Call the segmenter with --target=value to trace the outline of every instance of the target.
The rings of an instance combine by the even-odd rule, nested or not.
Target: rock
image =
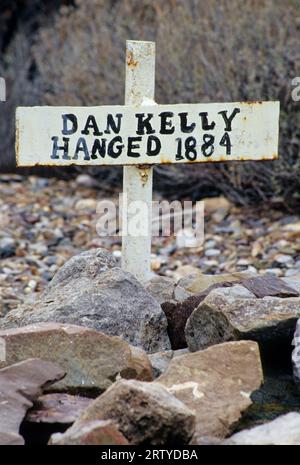
[[[76,202],[75,206],[75,210],[96,210],[97,204],[97,200],[92,198],[88,198],[86,199],[81,199]]]
[[[224,440],[216,437],[210,436],[205,436],[199,435],[195,433],[189,445],[211,445],[215,446],[222,445],[224,444]]]
[[[263,377],[258,346],[255,342],[247,341],[239,341],[220,344],[192,354],[183,355],[172,359],[168,368],[156,381],[164,386],[196,414],[196,436],[207,436],[224,437],[228,434],[243,412],[252,402],[250,398],[251,393],[261,385]]]
[[[61,379],[66,374],[58,366],[52,363],[36,359],[30,359],[25,361],[0,370],[0,445],[9,445],[24,444],[24,440],[19,433],[20,425],[28,409],[32,407],[34,400],[42,394],[42,390],[49,385]]]
[[[159,376],[164,372],[165,372],[173,356],[173,350],[163,352],[159,352],[152,354],[149,355],[151,365],[152,365],[153,372],[155,379]]]
[[[223,221],[222,220],[228,213],[231,207],[231,204],[225,197],[221,196],[219,197],[215,197],[207,198],[203,199],[205,213],[210,215],[215,213],[219,213],[220,217],[218,217],[219,221]],[[223,212],[222,218],[221,220],[221,215]]]
[[[191,265],[185,265],[178,267],[176,271],[173,273],[173,277],[176,282],[178,282],[182,279],[191,276],[195,277],[202,274],[199,268],[197,268]]]
[[[269,268],[265,270],[265,276],[271,276],[282,277],[283,275],[283,270],[280,268]]]
[[[173,279],[168,277],[160,276],[155,276],[150,280],[146,283],[145,288],[158,303],[161,304],[166,301],[172,300],[174,297],[174,293],[175,283]]]
[[[87,188],[92,188],[97,187],[98,183],[96,179],[89,175],[85,174],[81,174],[77,176],[75,181],[78,186],[86,187]]]
[[[272,277],[264,276],[266,277],[257,276],[259,277],[250,278],[245,280],[241,283],[243,287],[245,287],[257,297],[262,298],[266,296],[272,296],[285,298],[290,297],[298,297],[299,293],[294,289],[286,284],[283,280],[276,277]]]
[[[205,251],[207,249],[212,249],[216,247],[217,243],[215,240],[209,240],[204,243],[204,247]]]
[[[195,230],[192,228],[185,227],[184,229],[179,229],[181,230],[176,231],[176,246],[178,249],[187,248],[196,248],[202,245],[202,239],[198,238],[196,234],[195,235]]]
[[[117,423],[118,428],[131,444],[138,445],[162,445],[175,446],[188,443],[194,431],[195,415],[181,402],[172,395],[161,384],[122,380],[117,382],[103,394],[91,403],[85,412],[78,421],[74,423],[74,429],[88,421],[105,420],[109,419],[113,420]]]
[[[14,239],[10,237],[5,237],[0,239],[0,259],[4,259],[15,255],[16,249],[16,243]]]
[[[284,276],[287,277],[292,277],[298,275],[299,270],[297,269],[291,269],[293,268],[289,269],[284,272]]]
[[[110,254],[100,249],[74,257],[61,268],[44,292],[33,304],[21,306],[0,319],[0,328],[5,329],[43,322],[55,322],[85,326],[112,335],[120,336],[132,344],[143,348],[149,352],[170,349],[170,344],[167,333],[167,320],[159,305],[152,297],[132,275],[117,268],[111,268],[115,261]]]
[[[292,354],[293,372],[295,381],[298,383],[300,388],[300,318],[297,322],[296,329],[292,343],[294,347]]]
[[[71,257],[60,269],[55,275],[45,291],[46,294],[59,285],[66,285],[70,283],[74,283],[76,279],[85,279],[83,278],[93,279],[99,274],[117,266],[117,261],[110,252],[101,248],[96,249],[92,249]]]
[[[174,293],[173,298],[175,302],[182,302],[192,295],[191,293],[187,291],[182,287],[179,285],[177,283],[174,289]]]
[[[224,444],[237,445],[300,445],[300,414],[298,413],[293,412],[280,416],[274,420],[268,423],[260,425],[250,429],[244,430],[235,434],[225,441]]]
[[[154,377],[156,378],[166,371],[169,365],[172,358],[180,356],[189,353],[189,349],[181,349],[177,350],[172,350],[163,352],[159,352],[152,354],[148,355],[152,366]]]
[[[32,423],[46,423],[50,424],[54,423],[67,424],[71,424],[75,422],[86,409],[88,405],[92,402],[92,399],[80,396],[75,396],[64,393],[53,393],[40,396],[34,403],[33,407],[28,411],[26,416],[25,421]]]
[[[275,262],[281,265],[287,265],[293,263],[293,257],[289,255],[282,254],[278,254],[275,258]]]
[[[109,420],[105,421],[98,420],[98,421],[87,422],[79,427],[71,427],[64,434],[59,433],[53,434],[50,439],[49,445],[93,445],[97,446],[102,445],[128,445],[128,442],[118,429],[115,423]]]
[[[165,302],[161,304],[163,310],[167,318],[168,324],[168,333],[170,340],[172,349],[175,350],[187,347],[187,343],[185,335],[185,327],[188,319],[192,313],[213,289],[220,287],[229,287],[234,284],[230,282],[221,282],[223,283],[218,283],[211,286],[201,293],[189,297],[182,302],[178,303],[174,301]]]
[[[132,359],[132,375],[128,369],[128,373],[124,373],[126,378],[133,378],[142,381],[153,381],[153,372],[149,357],[143,349],[134,346],[130,346]]]
[[[5,361],[0,361],[0,368],[29,358],[39,358],[50,361],[57,362],[67,373],[66,377],[52,388],[57,391],[82,392],[86,393],[90,391],[98,393],[102,392],[112,384],[119,374],[127,378],[134,378],[152,380],[152,370],[147,356],[142,349],[131,348],[127,342],[116,336],[110,336],[84,327],[54,323],[41,323],[16,329],[0,331],[0,338],[5,344],[6,357]]]
[[[289,287],[291,287],[297,291],[300,295],[300,274],[296,275],[291,276],[293,277],[286,277],[282,278],[282,281],[286,283]]]
[[[193,352],[221,342],[242,339],[254,340],[262,344],[287,341],[292,339],[297,319],[300,315],[300,297],[287,298],[271,297],[258,298],[244,287],[240,285],[236,285],[231,288],[221,288],[213,290],[193,312],[187,321],[185,329],[185,336],[189,349]]]
[[[193,294],[197,294],[202,292],[211,286],[215,284],[219,284],[225,282],[239,282],[249,278],[255,277],[254,273],[246,271],[241,271],[243,272],[238,272],[218,275],[214,275],[204,274],[199,273],[196,277],[191,275],[182,279],[178,281],[178,285],[183,288],[187,291]]]
[[[205,251],[205,256],[210,257],[216,257],[220,255],[221,253],[222,252],[218,249],[210,248]]]

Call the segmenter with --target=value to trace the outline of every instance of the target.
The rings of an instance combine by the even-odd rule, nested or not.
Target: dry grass
[[[33,45],[27,53],[35,68],[35,77],[30,83],[29,101],[49,104],[84,105],[107,104],[121,104],[124,98],[124,48],[126,39],[156,40],[157,46],[156,100],[162,103],[250,100],[263,99],[268,100],[281,99],[281,121],[280,160],[272,163],[214,164],[198,167],[191,172],[188,167],[158,167],[157,181],[160,189],[177,195],[179,186],[183,195],[198,197],[219,190],[238,202],[247,202],[272,196],[281,196],[289,200],[300,194],[300,161],[299,152],[300,104],[291,101],[291,79],[300,74],[299,43],[300,15],[297,1],[265,0],[145,0],[76,0],[76,7],[63,7],[50,27],[41,27]],[[17,75],[14,103],[18,102],[26,81],[22,70],[16,71],[13,58],[11,68]],[[107,169],[98,169],[96,174],[104,180],[107,176]],[[115,172],[110,170],[109,182],[115,181]]]

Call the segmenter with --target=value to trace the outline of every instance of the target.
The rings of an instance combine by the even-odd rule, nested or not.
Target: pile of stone
[[[169,278],[156,276],[144,287],[130,274],[121,270],[112,256],[101,248],[72,257],[58,272],[47,288],[34,303],[23,305],[0,318],[0,444],[77,444],[120,445],[255,444],[300,444],[300,400],[286,411],[279,409],[275,420],[248,428],[242,422],[261,394],[265,376],[269,377],[267,353],[285,350],[292,361],[295,383],[300,382],[300,322],[295,328],[300,315],[300,282],[290,278],[258,277],[247,272],[220,276],[203,275],[196,269],[177,282]],[[292,340],[295,349],[291,355]]]

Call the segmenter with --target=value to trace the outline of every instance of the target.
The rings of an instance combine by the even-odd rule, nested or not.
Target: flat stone
[[[105,421],[98,420],[84,423],[79,426],[81,427],[72,427],[62,434],[58,433],[52,435],[49,442],[49,445],[92,445],[96,446],[103,445],[128,445],[128,441],[126,439],[120,432],[114,422],[109,420]]]
[[[109,336],[97,331],[79,326],[55,323],[39,323],[20,328],[0,331],[0,341],[5,344],[6,357],[5,361],[0,361],[0,368],[29,358],[39,358],[50,361],[57,362],[67,373],[66,377],[54,386],[49,388],[49,390],[86,393],[90,391],[98,393],[102,392],[112,384],[118,375],[128,378],[134,378],[152,380],[152,370],[146,353],[141,349],[132,348],[127,342],[116,336]]]
[[[64,393],[53,393],[51,394],[46,394],[41,396],[35,401],[33,406],[27,413],[25,421],[32,423],[44,423],[51,424],[55,423],[66,424],[71,424],[75,422],[86,409],[88,405],[92,402],[92,399],[80,396],[75,396]]]
[[[263,277],[259,276],[257,277],[251,278],[244,280],[241,284],[245,287],[257,297],[262,298],[268,296],[272,296],[284,298],[291,297],[298,297],[299,295],[298,291],[294,289],[290,286],[285,283],[282,279],[275,277]]]
[[[64,377],[65,373],[55,364],[37,359],[31,359],[0,369],[0,445],[11,445],[24,444],[24,440],[19,433],[20,425],[28,409],[32,407],[34,402],[42,393],[43,389]]]
[[[193,294],[197,294],[203,292],[211,286],[215,284],[219,284],[225,282],[239,282],[249,278],[255,277],[254,273],[246,271],[240,271],[242,272],[229,273],[217,275],[203,274],[199,273],[195,276],[196,275],[191,275],[181,279],[178,281],[178,285],[183,288],[187,291]]]
[[[195,416],[193,412],[161,385],[156,383],[148,383],[130,380],[130,381],[121,380],[117,382],[103,394],[91,403],[81,418],[74,423],[73,427],[77,428],[88,421],[105,420],[111,419],[117,423],[119,431],[124,435],[131,444],[138,445],[160,445],[177,446],[188,443],[194,432]]]
[[[164,386],[196,414],[196,432],[197,436],[225,437],[231,430],[240,417],[242,412],[252,404],[250,396],[253,391],[259,388],[263,380],[262,370],[258,346],[255,342],[247,341],[239,341],[220,344],[192,354],[183,355],[172,359],[166,371],[156,381]]]

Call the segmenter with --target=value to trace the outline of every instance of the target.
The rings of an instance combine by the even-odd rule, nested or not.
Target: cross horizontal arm
[[[143,98],[141,93],[141,101],[128,102],[132,105],[118,106],[80,107],[21,107],[17,109],[17,127],[16,142],[17,162],[19,166],[50,165],[62,166],[67,165],[133,165],[171,163],[213,162],[239,160],[269,160],[277,157],[279,124],[279,102],[244,102],[197,104],[159,105],[142,105]]]

